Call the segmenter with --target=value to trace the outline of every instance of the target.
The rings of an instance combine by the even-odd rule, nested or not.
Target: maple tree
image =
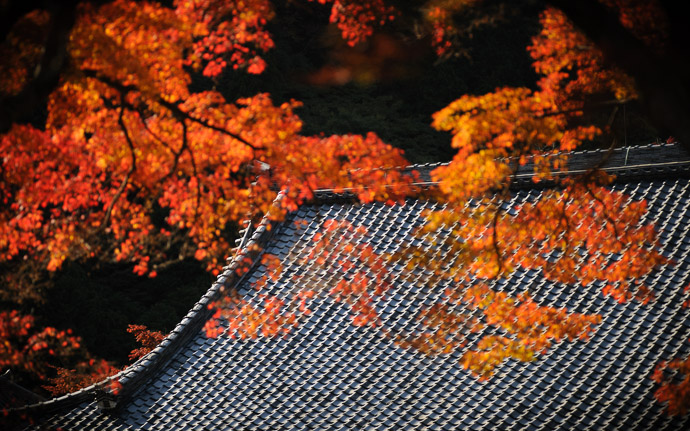
[[[382,142],[376,135],[300,136],[301,121],[294,113],[298,101],[274,105],[265,93],[231,102],[215,91],[190,92],[191,74],[195,69],[212,78],[226,67],[243,68],[250,73],[262,72],[264,62],[257,53],[272,47],[263,27],[272,13],[269,2],[176,1],[173,9],[154,3],[119,0],[100,5],[87,2],[55,4],[53,10],[37,9],[20,16],[4,37],[1,88],[4,108],[25,97],[50,69],[42,66],[56,29],[63,31],[63,64],[47,97],[47,116],[44,127],[14,123],[0,138],[1,167],[0,260],[4,268],[2,298],[18,304],[41,300],[49,277],[67,261],[132,261],[136,274],[154,276],[163,267],[191,256],[205,263],[210,272],[217,274],[231,246],[233,222],[265,213],[275,196],[275,187],[288,190],[282,211],[291,210],[320,187],[351,189],[364,201],[399,199],[407,193],[411,179],[394,170],[372,172],[373,167],[406,165],[400,151]],[[265,163],[271,170],[260,170]]]
[[[400,346],[432,355],[450,353],[467,345],[467,335],[486,326],[500,327],[505,335],[485,335],[461,356],[461,364],[482,379],[489,378],[496,367],[509,358],[530,362],[560,340],[588,339],[601,318],[540,305],[526,292],[513,297],[491,289],[484,281],[508,275],[517,268],[540,268],[546,278],[563,283],[587,285],[603,281],[603,293],[623,302],[635,299],[644,304],[653,299],[653,291],[638,281],[654,268],[669,263],[660,253],[654,224],[643,222],[647,204],[606,188],[613,178],[593,167],[581,176],[561,177],[553,173],[567,172],[567,153],[596,138],[606,136],[620,106],[639,97],[636,81],[622,70],[605,64],[605,54],[577,30],[562,11],[548,7],[541,16],[542,29],[528,49],[540,78],[536,91],[528,88],[501,88],[484,96],[463,96],[434,115],[433,127],[453,133],[452,145],[459,150],[451,163],[432,172],[432,179],[440,185],[435,197],[444,208],[427,213],[427,223],[416,233],[425,244],[407,248],[393,256],[378,256],[366,244],[366,232],[345,222],[327,221],[313,240],[315,245],[308,258],[324,268],[338,267],[346,275],[355,267],[359,269],[352,278],[326,281],[326,286],[302,291],[293,297],[294,303],[263,294],[264,304],[255,305],[238,297],[219,302],[213,319],[226,318],[230,326],[220,331],[215,319],[206,324],[209,337],[227,331],[231,336],[248,337],[286,334],[309,312],[304,299],[327,295],[350,306],[354,325],[379,328],[384,335],[393,337]],[[383,262],[408,262],[408,272],[420,267],[433,270],[438,278],[454,281],[443,301],[421,310],[418,319],[423,325],[412,334],[396,333],[382,322],[376,311],[374,298],[391,288]],[[656,4],[628,2],[605,2],[620,13],[621,23],[652,47],[662,45],[665,23]],[[539,199],[508,210],[504,206],[509,197],[513,173],[529,164],[534,171],[534,181],[552,181],[560,187],[544,192]],[[451,2],[451,7],[432,5],[428,11],[438,54],[445,55],[453,47],[450,14],[464,2]],[[669,413],[685,413],[687,383],[676,385],[664,384],[657,393],[660,401],[669,402]],[[610,123],[596,124],[584,115],[593,107],[612,108]],[[688,362],[676,360],[665,366],[685,372]],[[429,252],[430,246],[458,257],[450,260]],[[267,265],[268,271],[279,277],[280,265]],[[365,26],[375,20],[369,15],[356,21]],[[484,317],[478,320],[471,310],[479,310]],[[345,29],[342,37],[357,42]],[[368,36],[371,29],[355,27]],[[342,25],[343,17],[330,18]],[[608,259],[613,253],[620,257],[614,261]],[[611,99],[599,102],[604,95]]]
[[[105,360],[93,357],[85,348],[83,341],[70,330],[59,330],[53,327],[37,327],[34,316],[21,314],[15,310],[0,312],[0,368],[11,371],[25,383],[41,382],[44,390],[55,396],[75,391],[101,381],[121,370]],[[129,358],[132,362],[147,354],[161,342],[165,335],[158,331],[153,331],[142,325],[129,325],[128,332],[134,334],[136,341],[142,346],[130,351]]]
[[[134,325],[130,324],[128,327],[127,332],[132,333],[135,337],[136,341],[141,344],[141,347],[135,349],[130,352],[129,357],[130,361],[134,361],[144,356],[156,347],[165,337],[165,335],[159,331],[154,331],[150,330],[144,325]]]
[[[113,374],[119,370],[104,360],[91,357],[84,347],[81,339],[73,334],[71,330],[62,331],[52,327],[39,328],[31,315],[22,315],[14,310],[0,312],[0,367],[4,370],[11,370],[26,381],[49,382],[42,387],[54,395],[60,395],[81,388]]]
[[[58,2],[47,7],[5,5],[0,71],[0,154],[0,263],[4,268],[2,298],[20,304],[41,299],[51,275],[67,261],[131,261],[137,274],[153,276],[168,264],[193,256],[217,274],[229,250],[233,227],[241,219],[255,220],[268,211],[277,221],[322,188],[351,191],[360,201],[397,201],[414,191],[414,177],[392,168],[407,165],[401,153],[374,135],[303,136],[297,100],[275,105],[266,93],[230,102],[216,90],[192,91],[192,73],[218,78],[228,67],[261,74],[266,65],[261,55],[274,45],[266,26],[274,13],[270,1],[177,0],[170,8],[158,3],[116,0],[109,2]],[[567,283],[605,282],[604,292],[620,300],[650,301],[652,292],[636,280],[666,260],[658,252],[654,227],[642,221],[647,207],[605,187],[612,179],[593,168],[577,178],[561,178],[553,172],[568,170],[564,153],[608,132],[608,125],[591,122],[584,112],[594,105],[616,109],[630,99],[663,100],[674,109],[679,100],[652,85],[650,76],[633,73],[627,57],[613,57],[621,67],[607,65],[611,49],[590,34],[578,31],[568,18],[578,18],[578,11],[554,1],[562,9],[546,8],[541,17],[542,29],[528,49],[540,78],[536,88],[500,88],[486,95],[464,95],[434,115],[433,127],[452,133],[452,146],[459,151],[451,163],[431,174],[440,185],[435,196],[446,208],[428,214],[428,222],[417,234],[426,242],[441,228],[453,231],[446,243],[432,245],[461,252],[461,259],[437,262],[412,247],[402,252],[408,261],[433,269],[456,283],[447,298],[481,313],[482,325],[501,327],[509,336],[486,336],[461,359],[466,367],[484,379],[507,357],[530,361],[560,339],[586,339],[599,321],[596,315],[567,314],[567,310],[541,306],[527,294],[510,297],[480,282],[506,275],[518,267],[541,268],[547,278]],[[380,329],[401,345],[431,354],[449,353],[463,344],[463,332],[471,318],[438,304],[421,311],[419,318],[426,329],[410,334],[390,333],[379,320],[371,299],[390,289],[384,263],[391,257],[378,255],[360,241],[366,233],[351,225],[329,222],[315,240],[312,257],[318,262],[368,270],[348,281],[338,280],[324,292],[353,308],[353,324]],[[306,288],[289,303],[267,295],[259,307],[231,295],[218,304],[217,317],[227,318],[232,336],[283,335],[308,311],[307,302],[321,292]],[[648,51],[664,45],[667,19],[655,3],[607,0],[593,9],[603,19],[615,14],[614,33],[626,30]],[[372,36],[375,27],[397,19],[395,6],[384,1],[317,0],[332,7],[330,19],[352,45]],[[422,6],[422,24],[439,56],[452,56],[462,35],[452,16],[480,1],[431,0]],[[517,216],[502,209],[516,168],[530,165],[537,181],[556,181],[561,187],[516,210]],[[18,122],[45,100],[47,115],[42,128]],[[681,120],[687,105],[662,124],[682,139],[687,135]],[[161,337],[140,328],[133,330],[149,349]],[[209,336],[225,332],[212,319],[206,327]],[[55,391],[68,387],[69,373],[62,372]],[[278,189],[286,191],[278,207],[271,207]],[[669,389],[661,399],[670,400],[681,392]],[[613,263],[605,258],[610,252],[622,257]],[[9,329],[22,336],[22,329],[15,325]]]
[[[2,136],[4,211],[0,246],[3,262],[14,267],[6,284],[13,290],[2,292],[15,298],[40,298],[39,281],[46,271],[57,271],[68,256],[73,260],[93,258],[135,262],[135,272],[153,276],[163,264],[191,255],[207,263],[209,270],[217,271],[229,247],[227,230],[233,220],[264,213],[274,197],[273,186],[290,189],[284,208],[292,208],[318,187],[356,188],[363,200],[399,198],[409,182],[395,172],[369,175],[372,167],[404,165],[400,152],[380,141],[375,135],[361,136],[306,137],[298,134],[302,124],[294,112],[297,101],[274,106],[266,94],[229,103],[216,91],[190,92],[187,66],[203,68],[206,75],[215,76],[226,62],[254,73],[260,70],[258,56],[244,57],[252,51],[258,26],[265,21],[265,2],[243,3],[252,13],[240,8],[221,11],[244,24],[206,19],[228,2],[179,2],[174,10],[155,5],[116,1],[97,8],[87,3],[79,6],[68,46],[70,65],[49,97],[45,130],[18,124]],[[21,57],[8,66],[15,76],[28,74]],[[19,31],[26,20],[37,26],[47,18],[30,13],[18,22]],[[260,161],[272,167],[255,181],[252,172]],[[4,81],[7,94],[17,90],[9,87],[22,79]],[[386,188],[380,182],[385,176],[386,182],[402,184],[399,188]],[[153,221],[154,212],[164,213],[164,223]],[[222,47],[211,52],[204,51],[212,42]]]

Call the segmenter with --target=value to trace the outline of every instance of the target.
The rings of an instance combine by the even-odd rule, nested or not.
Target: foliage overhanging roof
[[[480,382],[460,365],[458,352],[433,357],[402,349],[376,331],[351,325],[350,309],[326,296],[311,303],[312,314],[286,337],[239,340],[228,337],[207,338],[202,328],[210,313],[206,306],[231,287],[251,300],[266,292],[283,297],[307,284],[326,284],[339,274],[322,270],[306,259],[314,235],[326,219],[340,219],[366,228],[369,241],[378,252],[393,252],[411,239],[411,231],[422,223],[422,212],[434,204],[410,199],[405,205],[357,204],[325,190],[277,226],[267,230],[265,221],[201,300],[160,346],[116,377],[123,386],[117,396],[102,384],[72,394],[25,408],[23,412],[42,418],[31,429],[96,430],[273,429],[527,429],[688,429],[689,417],[668,417],[654,398],[655,383],[649,378],[658,362],[690,353],[690,311],[681,306],[687,298],[683,290],[690,280],[690,157],[676,145],[656,145],[616,150],[604,168],[618,175],[613,187],[639,199],[646,199],[661,236],[664,254],[676,263],[654,271],[646,278],[657,298],[646,306],[634,301],[623,304],[602,295],[600,286],[568,286],[545,280],[538,271],[519,269],[508,278],[492,281],[492,287],[515,294],[528,289],[537,302],[583,313],[600,313],[602,321],[589,341],[557,344],[535,362],[506,361],[489,381]],[[412,319],[422,307],[442,298],[444,286],[426,286],[424,270],[412,277],[403,277],[403,264],[388,269],[398,283],[376,305],[382,318],[392,325],[413,325]],[[282,274],[258,292],[252,286],[267,270],[251,247],[254,242],[282,260]],[[536,187],[526,177],[513,192],[514,204],[537,197],[544,186]],[[572,158],[584,166],[602,156],[600,152],[584,152]],[[256,263],[241,277],[234,272],[246,256]]]

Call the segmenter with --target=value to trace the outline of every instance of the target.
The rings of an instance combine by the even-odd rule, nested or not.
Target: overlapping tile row
[[[480,382],[458,364],[461,353],[432,357],[400,348],[376,331],[352,326],[349,308],[325,296],[311,304],[313,314],[286,337],[237,341],[224,336],[210,340],[200,331],[151,380],[141,385],[125,405],[113,413],[101,413],[92,401],[50,418],[43,424],[69,430],[264,430],[287,429],[352,430],[561,429],[676,430],[690,428],[689,419],[668,417],[653,396],[655,385],[649,378],[658,361],[690,354],[690,312],[682,307],[684,288],[690,281],[690,188],[687,178],[619,183],[614,187],[649,202],[649,213],[660,229],[665,255],[677,262],[651,274],[647,280],[657,299],[646,306],[635,302],[620,304],[599,294],[601,285],[586,289],[547,282],[537,270],[518,270],[510,278],[496,282],[494,288],[518,292],[527,288],[541,304],[565,306],[577,312],[602,314],[603,321],[590,341],[558,344],[536,362],[507,361],[488,382]],[[391,252],[412,240],[411,231],[422,222],[421,212],[431,204],[417,200],[394,206],[379,204],[358,205],[336,199],[302,207],[278,228],[265,250],[283,259],[282,276],[258,293],[252,285],[266,269],[255,266],[238,288],[247,298],[268,292],[284,297],[310,284],[327,283],[328,274],[305,259],[315,231],[328,219],[344,219],[367,228],[371,244],[380,252]],[[383,317],[404,326],[424,305],[441,299],[443,289],[424,287],[423,273],[417,279],[405,277],[402,263],[389,268],[398,284],[376,305]],[[540,192],[526,188],[515,193],[515,202],[533,198]]]

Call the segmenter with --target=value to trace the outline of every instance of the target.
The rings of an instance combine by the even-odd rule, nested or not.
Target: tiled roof
[[[229,337],[207,338],[201,328],[208,315],[206,306],[225,287],[235,286],[248,299],[267,292],[284,297],[307,283],[319,283],[331,276],[305,258],[315,232],[326,219],[341,219],[367,228],[370,242],[378,251],[392,252],[411,241],[411,231],[422,223],[421,212],[434,204],[410,199],[405,205],[357,204],[324,191],[313,204],[304,205],[274,229],[258,228],[251,240],[262,244],[267,252],[280,257],[283,267],[281,276],[258,293],[251,285],[267,270],[257,263],[241,279],[234,275],[233,263],[162,345],[119,376],[124,389],[115,397],[94,387],[29,408],[26,412],[43,415],[42,426],[71,430],[269,430],[284,429],[353,430],[560,429],[677,430],[690,428],[690,417],[668,417],[653,396],[656,387],[650,376],[658,361],[690,354],[690,310],[682,308],[684,288],[690,281],[690,157],[673,145],[618,150],[608,166],[619,178],[613,186],[637,199],[645,199],[661,234],[664,255],[677,262],[650,273],[646,280],[657,298],[647,306],[636,302],[622,304],[600,294],[601,286],[567,286],[545,280],[537,270],[517,270],[511,277],[494,282],[493,287],[513,293],[527,289],[543,305],[565,306],[579,313],[599,313],[603,320],[590,340],[557,344],[537,361],[527,363],[510,360],[501,365],[491,379],[481,383],[458,363],[462,352],[432,357],[402,349],[376,331],[351,325],[350,309],[326,296],[312,304],[313,314],[286,337],[234,340]],[[421,306],[443,298],[443,286],[425,287],[423,271],[416,280],[404,276],[403,264],[388,268],[398,285],[375,305],[384,319],[401,322],[417,314]],[[525,184],[514,192],[514,204],[537,197],[540,191]]]
[[[0,407],[2,409],[40,402],[44,400],[44,398],[26,389],[12,381],[12,373],[8,370],[0,376]]]

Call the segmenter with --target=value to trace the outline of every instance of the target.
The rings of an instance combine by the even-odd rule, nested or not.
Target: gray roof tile
[[[690,163],[679,162],[690,159],[673,146],[616,150],[613,159],[618,165],[619,181],[612,186],[638,199],[646,198],[662,237],[664,254],[678,263],[651,273],[646,280],[655,289],[656,301],[646,306],[633,302],[622,304],[600,295],[601,286],[565,286],[545,280],[536,269],[518,270],[508,279],[495,281],[495,288],[514,293],[529,285],[534,297],[544,305],[565,305],[577,312],[602,314],[602,322],[590,341],[556,344],[536,362],[506,361],[488,382],[480,382],[459,365],[460,352],[434,358],[399,348],[375,331],[351,326],[348,308],[327,297],[313,303],[313,314],[287,337],[239,341],[224,337],[208,340],[201,329],[209,300],[218,294],[221,284],[234,284],[250,299],[258,294],[250,285],[266,271],[260,264],[242,279],[232,276],[233,265],[177,329],[178,339],[136,364],[126,375],[131,393],[120,400],[120,409],[105,414],[98,411],[95,402],[74,398],[54,404],[53,413],[45,416],[44,423],[70,430],[273,429],[392,429],[466,429],[547,430],[551,429],[678,430],[690,427],[688,417],[667,417],[652,396],[656,386],[649,378],[659,360],[690,354],[690,313],[681,307],[684,297],[682,287],[690,283]],[[280,257],[285,268],[280,279],[265,288],[282,297],[299,290],[306,283],[329,283],[338,271],[314,270],[304,263],[311,237],[325,219],[340,218],[368,228],[370,243],[379,251],[393,252],[403,244],[417,241],[409,233],[422,222],[421,211],[435,206],[428,202],[410,200],[404,205],[389,206],[378,203],[357,206],[326,192],[313,205],[305,205],[272,231],[254,235],[254,239],[269,238],[265,250]],[[400,261],[389,268],[398,284],[376,305],[388,324],[410,328],[417,324],[413,318],[423,304],[431,304],[442,297],[442,288],[424,285],[429,272],[415,270],[412,277],[405,277],[405,263]],[[524,181],[514,190],[514,203],[536,198],[541,191]],[[601,155],[595,152],[582,155],[584,161]],[[294,220],[307,220],[304,228],[296,228]],[[294,275],[309,275],[296,283]]]

